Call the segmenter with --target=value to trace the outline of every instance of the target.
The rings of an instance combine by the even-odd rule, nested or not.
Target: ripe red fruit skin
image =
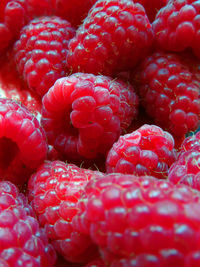
[[[90,74],[79,73],[57,80],[43,98],[43,106],[41,122],[46,132],[50,144],[51,144],[69,160],[81,160],[85,158],[92,159],[105,154],[123,131],[129,126],[132,120],[137,117],[138,98],[134,91],[133,87],[119,80],[114,80],[110,77]]]
[[[67,260],[71,262],[86,262],[94,258],[98,255],[96,246],[91,241],[90,237],[73,230],[72,225],[72,219],[78,211],[76,206],[79,198],[84,194],[84,188],[88,181],[97,177],[103,177],[105,174],[98,172],[80,168],[72,164],[66,164],[60,161],[46,161],[37,171],[36,173],[31,176],[28,186],[29,192],[29,200],[38,217],[41,226],[45,229],[48,236],[56,250]]]
[[[130,0],[117,0],[98,0],[90,10],[82,25],[78,29],[75,36],[69,43],[69,52],[67,56],[67,61],[72,72],[81,72],[97,74],[112,75],[117,72],[129,69],[133,67],[143,58],[144,58],[151,48],[153,40],[153,34],[151,26],[144,9],[141,5]]]
[[[143,126],[129,134],[121,136],[118,140],[113,146],[108,153],[106,161],[106,167],[107,173],[111,173],[116,172],[127,174],[142,175],[152,175],[158,178],[166,178],[169,168],[176,158],[176,152],[174,148],[174,140],[172,136],[167,132],[163,131],[160,127],[153,125],[143,125]]]
[[[197,190],[200,190],[200,151],[193,149],[189,150],[185,152],[181,152],[177,161],[173,163],[171,167],[169,170],[168,178],[172,183],[177,184],[185,184]]]
[[[175,185],[164,180],[160,180],[147,176],[139,178],[133,175],[111,174],[103,178],[89,181],[85,189],[85,196],[79,203],[80,211],[73,219],[73,225],[78,231],[90,235],[92,239],[100,248],[101,254],[105,262],[110,266],[178,266],[182,267],[189,266],[197,266],[200,262],[200,246],[199,242],[200,224],[200,213],[199,209],[200,201],[200,196],[198,192],[182,185]]]
[[[155,20],[152,25],[155,35],[155,39],[158,47],[170,51],[175,51],[179,52],[184,50],[188,48],[191,48],[196,56],[200,59],[200,50],[199,46],[200,30],[199,17],[200,13],[199,8],[199,1],[193,0],[175,0],[177,1],[172,0],[167,2],[169,3],[158,12]]]
[[[0,3],[0,54],[2,54],[18,39],[21,29],[32,20],[37,17],[46,16],[57,16],[66,20],[70,22],[74,27],[78,27],[82,22],[82,20],[86,17],[89,10],[96,1],[97,0],[75,0],[71,1],[61,0],[7,0],[1,0]]]
[[[0,46],[0,53],[3,53],[13,42],[18,36],[21,29],[25,24],[27,22],[26,7],[27,4],[25,0],[11,0],[13,1],[7,0],[1,0],[0,5],[0,41],[1,39]]]
[[[19,191],[15,185],[9,182],[5,181],[0,181],[0,222],[1,228],[0,245],[1,243],[0,252],[0,266],[26,266],[43,267],[48,266],[53,267],[55,263],[56,259],[56,254],[53,246],[48,243],[48,240],[44,230],[39,228],[39,224],[34,215],[33,211],[26,198],[22,193],[19,193]]]
[[[0,98],[0,126],[1,130],[0,139],[0,177],[5,180],[9,180],[16,184],[22,184],[26,182],[32,172],[46,159],[47,149],[46,136],[44,131],[41,127],[37,119],[24,107],[15,101],[7,99]]]
[[[140,68],[132,75],[133,83],[137,83],[136,87],[141,98],[142,103],[148,115],[154,119],[154,122],[165,130],[169,131],[175,137],[182,138],[187,132],[194,131],[197,129],[200,118],[200,99],[199,82],[193,73],[190,66],[185,62],[184,64],[184,55],[179,55],[161,52],[156,52],[149,56],[142,62]]]
[[[196,150],[200,152],[200,131],[199,131],[194,134],[185,138],[181,145],[180,150],[181,153],[184,152],[192,150]]]
[[[19,72],[27,83],[30,89],[35,90],[41,97],[45,94],[58,78],[65,76],[66,71],[67,67],[65,58],[67,53],[68,45],[69,40],[74,36],[75,31],[69,22],[58,17],[54,16],[47,17],[40,17],[33,20],[22,29],[20,33],[20,37],[18,41],[14,45],[15,60],[17,68]]]
[[[168,179],[170,181],[175,184],[185,184],[197,190],[200,190],[200,137],[200,132],[197,132],[191,136],[186,137],[180,146],[178,160],[173,163],[169,170]]]

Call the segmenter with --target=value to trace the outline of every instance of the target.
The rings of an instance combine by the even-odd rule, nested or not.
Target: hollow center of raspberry
[[[74,127],[71,121],[70,116],[70,115],[72,111],[72,110],[71,108],[68,112],[67,110],[63,117],[63,129],[66,134],[67,131],[68,135],[73,136],[75,137],[79,135],[79,133],[78,129]]]
[[[11,139],[5,137],[1,137],[3,138],[0,138],[0,167],[1,169],[5,169],[8,168],[11,163],[14,159],[18,153],[19,149],[16,143],[11,140]]]

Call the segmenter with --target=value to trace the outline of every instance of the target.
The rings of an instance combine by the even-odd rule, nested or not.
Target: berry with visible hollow
[[[121,133],[127,129],[133,119],[137,117],[138,99],[132,86],[119,80],[114,80],[110,77],[90,74],[79,73],[57,80],[43,98],[43,109],[41,122],[46,132],[50,144],[51,144],[69,160],[81,160],[85,158],[92,159],[106,154],[113,144],[118,138]]]
[[[32,172],[46,159],[47,151],[47,147],[46,136],[44,131],[40,125],[38,121],[30,112],[30,111],[15,101],[7,99],[0,98],[0,143],[0,178],[5,180],[9,180],[16,184],[22,184],[26,182]]]

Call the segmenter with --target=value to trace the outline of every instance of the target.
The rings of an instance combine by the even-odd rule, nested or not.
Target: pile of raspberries
[[[142,267],[200,267],[200,0],[23,0],[0,0],[0,267]]]

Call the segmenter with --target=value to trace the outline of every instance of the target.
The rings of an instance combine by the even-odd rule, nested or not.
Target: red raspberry
[[[49,16],[56,15],[63,18],[67,20],[75,26],[80,25],[82,21],[86,16],[89,10],[96,1],[97,0],[74,0],[72,1],[60,0],[2,0],[0,2],[0,53],[7,49],[9,45],[13,43],[19,35],[21,28],[33,19],[40,16]]]
[[[2,88],[0,83],[0,97],[3,98],[11,99],[21,103],[22,104],[40,121],[41,117],[41,110],[42,108],[41,101],[38,97],[38,95],[34,94],[35,93],[29,90],[25,90],[23,87],[23,90],[22,90],[18,88],[11,88],[10,86],[10,90],[6,90],[6,87]],[[11,84],[12,83],[8,84],[11,85]]]
[[[200,84],[200,62],[198,58],[193,54],[191,50],[185,50],[187,51],[178,54],[177,52],[177,55],[179,55],[179,59],[180,59],[182,64],[187,66],[187,67],[191,73],[193,77],[193,78],[198,86],[199,88]]]
[[[96,256],[96,248],[88,236],[80,234],[72,229],[72,219],[78,211],[76,206],[79,198],[83,195],[85,185],[89,180],[98,176],[104,176],[99,172],[78,168],[77,166],[70,164],[66,165],[64,162],[58,161],[47,162],[42,165],[29,181],[29,198],[39,220],[41,226],[45,228],[47,234],[56,250],[64,256],[67,261],[78,262],[87,261]]]
[[[150,21],[153,22],[157,13],[162,7],[166,5],[167,1],[168,0],[150,0],[152,1],[146,0],[136,0],[133,2],[139,3],[144,6],[147,15]]]
[[[183,142],[180,148],[180,151],[183,152],[192,150],[196,150],[200,152],[200,131],[198,132],[197,133],[192,135],[193,136],[188,136]]]
[[[172,51],[182,51],[188,48],[192,48],[194,53],[200,58],[200,49],[199,45],[200,37],[200,14],[199,1],[195,0],[170,0],[168,4],[159,11],[154,22],[153,23],[153,27],[155,34],[156,39],[158,46],[164,49]]]
[[[33,20],[27,25],[23,28],[20,35],[20,39],[16,42],[14,47],[15,55],[15,59],[19,73],[23,76],[24,80],[27,82],[28,86],[42,96],[45,94],[58,78],[65,76],[66,68],[66,62],[65,60],[67,52],[68,46],[68,41],[72,38],[74,34],[74,30],[71,26],[70,23],[57,17],[41,17]]]
[[[118,141],[112,147],[107,156],[106,163],[106,168],[108,173],[115,172],[123,173],[127,174],[144,175],[152,175],[159,178],[163,178],[167,176],[168,169],[175,160],[176,154],[174,147],[174,140],[172,136],[167,132],[163,131],[160,127],[152,125],[144,125],[137,130],[129,134],[120,137]]]
[[[0,224],[1,228],[0,241],[1,246],[0,251],[0,266],[27,266],[42,267],[51,266],[53,267],[56,260],[56,254],[52,246],[53,245],[48,244],[48,240],[44,230],[40,229],[37,221],[32,215],[33,213],[31,207],[27,204],[27,200],[23,194],[19,193],[18,189],[11,183],[3,181],[4,182],[0,182]]]
[[[132,175],[112,174],[102,178],[91,180],[85,188],[86,195],[78,204],[80,209],[78,214],[73,219],[73,227],[82,233],[89,234],[94,242],[99,246],[107,266],[132,266],[136,267],[147,266],[171,266],[188,267],[200,265],[200,245],[199,241],[200,231],[200,194],[186,186],[182,185],[174,185],[164,180],[159,180],[148,176],[139,178]]]
[[[139,4],[135,3],[131,0],[117,0],[99,0],[91,9],[84,21],[77,31],[75,37],[69,42],[69,52],[67,58],[68,63],[73,72],[85,72],[89,73],[111,75],[116,72],[134,67],[147,53],[152,44],[153,36],[151,25],[147,17],[143,7]]]
[[[12,41],[14,41],[17,36],[18,36],[19,32],[24,25],[27,19],[26,18],[26,1],[24,0],[1,0],[0,3],[0,41],[1,39],[0,46],[0,52],[1,52],[6,48],[7,48]]]
[[[195,189],[200,190],[200,151],[194,150],[188,150],[190,151],[182,152],[180,155],[177,161],[173,163],[169,171],[168,179],[175,184],[179,183],[188,185],[189,186]]]
[[[65,78],[59,79],[43,98],[43,109],[41,122],[45,130],[50,143],[54,145],[56,149],[65,155],[68,159],[82,160],[82,157],[89,158],[94,158],[101,154],[105,154],[123,131],[129,126],[132,120],[136,117],[137,111],[138,99],[132,87],[119,80],[114,80],[105,76],[97,76],[90,74],[77,73]]]
[[[200,95],[199,86],[196,79],[190,71],[188,66],[182,63],[182,57],[177,55],[159,52],[161,53],[156,53],[145,59],[138,72],[134,78],[136,83],[138,84],[138,90],[142,100],[145,109],[149,116],[151,116],[157,124],[177,137],[182,137],[188,132],[197,129],[200,116]]]
[[[40,126],[38,121],[27,109],[16,102],[11,100],[0,98],[0,126],[1,130],[0,141],[0,175],[1,179],[6,179],[10,180],[16,184],[23,184],[28,178],[30,174],[36,168],[45,160],[47,152],[46,136],[43,130]]]

